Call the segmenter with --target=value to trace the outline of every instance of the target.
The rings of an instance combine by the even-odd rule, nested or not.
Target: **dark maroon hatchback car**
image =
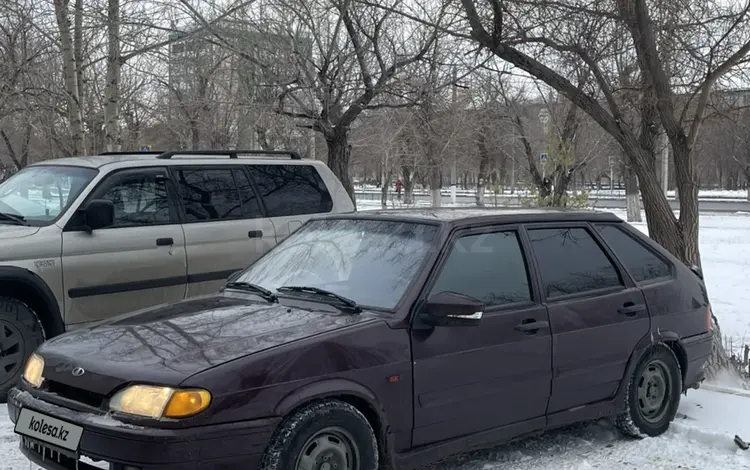
[[[676,413],[681,393],[699,386],[711,347],[711,311],[699,269],[690,269],[638,231],[610,213],[540,210],[440,209],[369,212],[313,219],[244,271],[233,276],[221,293],[148,309],[64,334],[44,343],[28,361],[21,384],[9,394],[8,406],[25,455],[36,464],[51,470],[93,468],[80,458],[109,463],[112,469],[372,470],[386,467],[411,468],[473,448],[495,444],[526,433],[609,416],[627,436],[655,436],[665,432]]]

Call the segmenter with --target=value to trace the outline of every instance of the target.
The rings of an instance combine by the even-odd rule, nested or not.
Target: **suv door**
[[[314,166],[307,164],[257,164],[249,165],[248,169],[263,199],[268,214],[275,228],[277,242],[281,241],[298,228],[313,215],[329,213],[333,208],[333,201],[327,186]]]
[[[518,231],[514,227],[463,231],[454,236],[452,247],[443,255],[437,273],[426,285],[424,299],[445,290],[471,296],[486,303],[481,324],[471,327],[426,327],[416,314],[412,324],[412,343],[414,383],[414,420],[413,447],[480,431],[518,423],[516,430],[530,430],[543,427],[551,387],[551,337],[548,327],[526,332],[517,329],[523,323],[548,321],[546,309],[535,300],[534,276],[524,255]]]
[[[598,239],[587,223],[574,224],[526,225],[536,264],[541,277],[543,294],[549,313],[553,337],[553,371],[552,392],[548,411],[550,415],[558,412],[608,399],[614,396],[625,371],[628,360],[637,343],[650,331],[650,319],[643,293],[623,272],[613,255]],[[558,424],[554,417],[550,416],[550,425]]]
[[[65,306],[65,320],[68,325],[97,320],[159,304],[184,299],[187,269],[184,237],[176,209],[173,190],[170,186],[165,168],[150,167],[115,171],[104,178],[84,201],[81,208],[93,199],[104,199],[114,202],[114,225],[88,233],[82,228],[83,220],[80,212],[70,219],[63,232],[62,245],[63,284],[66,293]]]
[[[265,217],[254,188],[243,166],[239,165],[189,166],[171,167],[178,189],[187,249],[188,269],[188,297],[216,292],[233,272],[247,267],[275,245],[275,230],[269,219]]]

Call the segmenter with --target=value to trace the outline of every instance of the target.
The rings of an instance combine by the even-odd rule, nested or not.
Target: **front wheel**
[[[617,418],[616,427],[625,434],[632,437],[659,436],[665,432],[676,415],[679,406],[682,387],[682,376],[679,363],[673,351],[669,347],[661,345],[656,347],[646,354],[637,365],[627,386],[624,410]]]
[[[44,340],[44,334],[36,313],[25,304],[16,299],[7,297],[0,297],[0,403],[5,403],[8,391],[17,384],[23,372],[23,368],[26,360]]]
[[[283,421],[266,450],[260,469],[266,470],[377,470],[379,465],[377,440],[371,426],[363,414],[352,405],[336,400],[321,400],[305,406]]]

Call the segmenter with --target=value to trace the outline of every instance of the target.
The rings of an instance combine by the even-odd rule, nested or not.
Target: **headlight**
[[[143,385],[135,385],[126,388],[116,394],[110,401],[110,409],[119,412],[156,419],[161,418],[184,418],[192,416],[206,409],[212,400],[210,392],[200,389],[186,389],[182,390],[166,387]]]
[[[43,373],[45,363],[42,357],[34,353],[28,359],[26,363],[23,375],[24,380],[35,388],[39,388],[44,380]]]

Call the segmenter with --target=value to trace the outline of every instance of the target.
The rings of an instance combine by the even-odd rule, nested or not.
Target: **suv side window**
[[[531,293],[527,267],[517,233],[513,231],[498,232],[464,236],[457,240],[436,282],[431,291],[431,295],[446,291],[467,295],[482,301],[488,307],[531,301]]]
[[[177,168],[175,172],[179,194],[182,201],[187,222],[202,222],[243,218],[243,210],[239,191],[234,179],[233,169],[229,168],[203,167]]]
[[[595,227],[597,231],[632,276],[637,283],[671,276],[671,267],[651,250],[625,231],[611,224],[596,224]]]
[[[618,271],[593,237],[585,228],[551,228],[549,229],[529,229],[528,232],[541,274],[547,297],[551,299],[562,296],[624,286]]]
[[[111,201],[114,206],[114,223],[111,228],[168,224],[175,222],[171,217],[169,199],[165,174],[160,171],[146,170],[141,170],[114,173],[104,181],[103,185],[97,189],[93,199],[103,199]]]
[[[332,199],[327,187],[314,166],[310,165],[248,165],[248,169],[257,186],[264,201],[269,217],[276,217],[330,212],[333,207]]]
[[[233,172],[240,194],[243,216],[247,218],[258,218],[263,216],[257,196],[247,175],[242,168],[234,168]]]

